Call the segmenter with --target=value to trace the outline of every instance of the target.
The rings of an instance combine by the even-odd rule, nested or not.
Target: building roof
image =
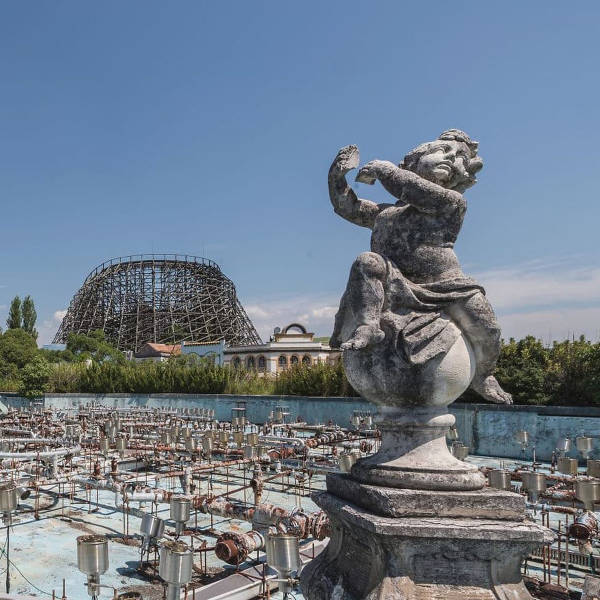
[[[176,356],[181,354],[181,345],[177,344],[172,345],[166,344],[148,342],[142,346],[139,352],[135,354],[136,358],[160,356]]]

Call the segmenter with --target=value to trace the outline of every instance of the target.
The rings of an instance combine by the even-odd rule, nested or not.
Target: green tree
[[[26,398],[33,399],[38,398],[44,395],[48,388],[48,384],[51,374],[51,367],[41,356],[37,356],[21,370],[21,383],[18,390],[19,394]]]
[[[0,370],[11,366],[17,369],[21,369],[37,355],[37,345],[34,339],[22,329],[8,329],[5,333],[0,336]]]
[[[106,340],[103,330],[96,330],[86,334],[70,333],[67,338],[67,351],[77,356],[78,360],[83,361],[90,357],[97,362],[102,362],[106,360],[122,364],[126,360],[122,352],[113,346]]]
[[[50,363],[69,363],[76,362],[77,358],[71,351],[67,350],[62,351],[60,350],[50,350],[42,348],[38,350],[38,354],[44,358]]]
[[[21,307],[22,317],[22,328],[36,340],[38,336],[38,333],[35,327],[37,316],[33,300],[28,294],[24,299]]]
[[[508,344],[504,343],[497,364],[495,375],[504,389],[512,394],[515,404],[548,404],[552,396],[552,387],[548,377],[550,367],[549,350],[543,346],[541,341],[532,336],[527,336],[518,342],[511,338]]]
[[[279,395],[324,396],[356,396],[357,394],[348,381],[341,360],[332,364],[320,362],[313,365],[305,365],[301,364],[295,365],[283,372],[278,374],[275,384],[275,393]]]
[[[552,384],[553,393],[551,403],[555,405],[578,405],[585,406],[600,404],[600,387],[599,383],[600,367],[599,360],[600,356],[598,344],[593,344],[582,335],[578,340],[555,342],[549,351],[550,365],[548,376]]]
[[[21,301],[18,295],[13,298],[11,303],[9,311],[9,315],[6,322],[8,329],[20,329],[22,325]]]

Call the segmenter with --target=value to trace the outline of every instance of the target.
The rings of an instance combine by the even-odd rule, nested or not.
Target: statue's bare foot
[[[361,325],[356,330],[351,338],[340,346],[343,350],[350,349],[359,350],[357,349],[362,349],[382,341],[385,337],[385,333],[375,325]]]
[[[474,380],[470,386],[485,399],[493,403],[506,404],[513,404],[512,395],[504,391],[494,376],[489,376],[481,381]]]

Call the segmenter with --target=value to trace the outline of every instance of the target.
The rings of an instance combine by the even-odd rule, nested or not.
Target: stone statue
[[[346,181],[346,174],[359,165],[357,146],[342,147],[329,170],[329,194],[336,213],[356,224],[372,228],[371,251],[361,254],[353,265],[337,316],[331,346],[341,346],[348,380],[365,398],[379,406],[378,422],[384,438],[380,452],[355,464],[352,473],[358,480],[379,485],[436,489],[476,489],[484,486],[484,479],[478,469],[453,457],[446,448],[445,433],[455,420],[446,408],[470,386],[492,402],[511,403],[511,395],[503,391],[492,374],[500,351],[500,330],[482,287],[463,273],[453,248],[467,210],[463,192],[476,183],[476,174],[484,165],[477,153],[478,144],[462,131],[452,129],[442,133],[436,141],[423,144],[410,152],[399,166],[375,159],[358,170],[357,181],[372,184],[377,180],[398,200],[393,204],[378,204],[358,198]]]
[[[476,183],[476,174],[482,167],[477,144],[462,131],[452,129],[410,152],[399,166],[375,159],[358,170],[357,181],[369,184],[379,180],[396,202],[382,205],[358,198],[346,181],[346,174],[360,164],[357,146],[342,147],[329,170],[329,194],[336,213],[355,224],[372,229],[371,248],[354,262],[336,319],[331,345],[342,348],[344,365],[349,381],[361,395],[378,406],[377,422],[383,436],[378,453],[356,461],[349,474],[328,473],[326,492],[316,493],[312,498],[329,515],[332,532],[328,547],[302,571],[301,584],[306,600],[463,600],[532,600],[521,578],[520,565],[532,549],[553,539],[550,531],[525,520],[525,500],[520,494],[485,487],[485,477],[475,465],[456,458],[447,450],[446,433],[456,420],[447,407],[469,387],[491,402],[511,403],[511,398],[492,376],[500,348],[500,331],[482,286],[463,274],[453,248],[467,210],[463,192]]]
[[[346,182],[345,174],[358,166],[359,155],[357,146],[348,146],[340,150],[329,171],[330,198],[336,213],[355,224],[372,229],[371,251],[360,255],[352,267],[350,278],[337,315],[331,345],[347,350],[367,349],[388,340],[386,350],[399,353],[408,365],[420,365],[450,350],[461,333],[465,336],[475,358],[475,372],[469,385],[488,401],[511,404],[511,395],[503,391],[492,374],[500,351],[500,331],[492,309],[481,286],[463,273],[453,248],[466,212],[466,202],[462,193],[476,183],[476,174],[484,165],[477,153],[478,145],[460,130],[447,130],[436,141],[423,144],[410,152],[398,167],[389,161],[373,160],[360,169],[356,181],[371,184],[378,180],[397,201],[393,204],[378,204],[358,198]],[[448,327],[451,322],[457,327]]]

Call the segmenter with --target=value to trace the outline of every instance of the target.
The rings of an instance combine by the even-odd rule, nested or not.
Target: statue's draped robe
[[[381,329],[385,332],[387,343],[391,342],[400,354],[411,364],[417,365],[425,363],[436,356],[447,353],[461,334],[457,327],[449,327],[450,320],[442,314],[445,307],[456,302],[464,301],[478,293],[485,293],[484,288],[471,278],[466,276],[428,283],[417,284],[407,279],[390,259],[383,257],[386,263],[387,273],[384,283],[385,296],[381,317]],[[346,304],[342,299],[340,313],[336,318],[336,329],[332,337],[340,339],[341,330],[354,331],[361,323],[347,322],[355,318],[353,313],[345,308]]]

